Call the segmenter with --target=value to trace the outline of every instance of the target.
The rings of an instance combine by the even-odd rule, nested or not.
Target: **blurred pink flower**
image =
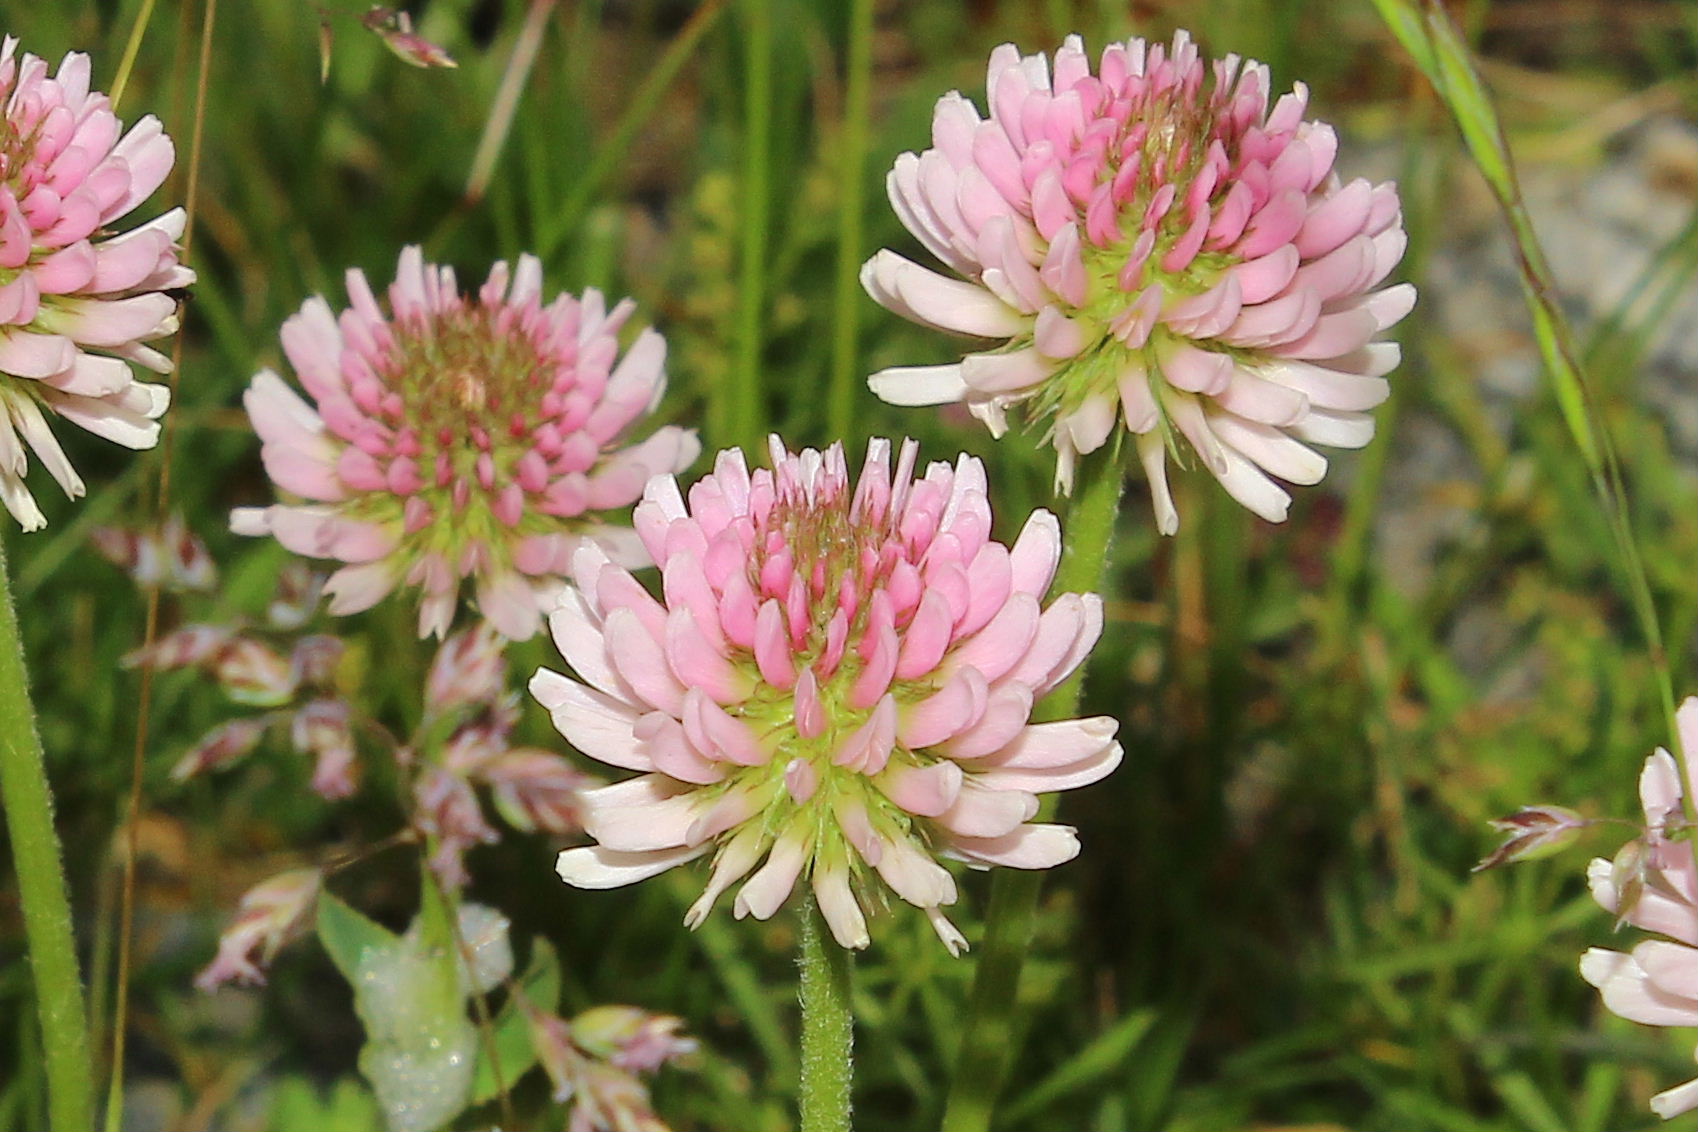
[[[680,1035],[681,1020],[623,1005],[591,1008],[569,1022],[552,1013],[530,1008],[526,1014],[533,1050],[554,1087],[553,1100],[571,1106],[567,1126],[568,1132],[669,1132],[669,1126],[655,1114],[649,1092],[636,1073],[651,1072],[700,1048],[695,1040]]]
[[[135,529],[120,527],[97,527],[89,535],[97,550],[110,561],[127,571],[140,587],[156,586],[173,591],[212,591],[217,585],[217,571],[205,544],[189,530],[180,514],[173,514],[157,529]]]
[[[297,753],[313,757],[315,762],[311,785],[317,794],[332,801],[350,797],[357,789],[360,775],[353,730],[353,715],[350,705],[344,700],[326,697],[309,701],[293,714],[290,726],[291,743]]]
[[[500,834],[486,821],[474,791],[466,779],[443,767],[428,767],[414,785],[415,825],[433,841],[434,849],[428,863],[440,882],[451,890],[458,890],[470,879],[463,862],[464,852],[477,845],[497,843]]]
[[[285,872],[258,884],[242,896],[235,919],[221,936],[216,957],[195,979],[196,988],[209,992],[229,982],[264,984],[264,969],[282,945],[303,932],[312,919],[321,881],[319,869],[305,868]]]
[[[146,115],[125,134],[105,95],[91,90],[88,55],[69,53],[51,78],[45,61],[31,54],[16,55],[17,40],[8,36],[0,44],[0,502],[27,531],[45,526],[44,518],[24,481],[29,448],[73,499],[86,490],[45,421],[44,408],[99,436],[135,450],[154,446],[169,398],[166,387],[134,381],[130,362],[164,374],[170,360],[144,343],[175,332],[178,300],[169,291],[192,283],[195,274],[177,262],[177,243],[184,231],[185,214],[177,208],[124,234],[112,235],[110,229],[160,187],[174,162],[174,148],[156,118]]]
[[[420,636],[447,633],[462,579],[472,579],[482,615],[510,639],[529,638],[578,545],[592,537],[621,562],[641,564],[641,548],[628,528],[609,525],[604,514],[634,503],[650,475],[683,469],[700,451],[694,432],[668,425],[637,445],[621,446],[623,434],[654,407],[664,387],[665,341],[645,329],[620,361],[617,334],[634,307],[627,299],[608,312],[598,291],[541,304],[541,263],[522,255],[514,272],[499,262],[474,298],[459,294],[452,270],[425,264],[418,247],[404,249],[384,312],[360,270],[346,275],[352,308],[336,316],[323,298],[313,297],[282,328],[283,347],[313,405],[269,369],[256,375],[244,399],[276,487],[305,501],[235,511],[231,525],[238,533],[274,536],[295,553],[345,562],[324,586],[335,615],[364,611],[402,584],[421,588]]]
[[[984,468],[976,458],[934,464],[916,481],[917,443],[905,442],[893,470],[889,441],[872,442],[858,485],[851,485],[841,447],[790,454],[774,437],[771,469],[748,473],[740,451],[721,452],[714,471],[683,496],[673,477],[655,477],[635,513],[635,526],[663,572],[659,601],[593,546],[578,551],[571,586],[550,619],[554,640],[579,679],[540,669],[530,684],[564,736],[587,756],[644,774],[584,794],[586,829],[599,844],[562,853],[557,870],[571,885],[600,888],[629,884],[711,852],[715,862],[706,890],[685,917],[695,928],[727,887],[754,870],[735,898],[735,914],[768,918],[785,902],[799,876],[806,876],[838,942],[850,948],[869,942],[858,892],[875,894],[879,882],[924,911],[952,952],[966,942],[939,910],[957,899],[955,882],[934,851],[981,867],[1046,868],[1074,857],[1079,845],[1071,827],[1033,823],[1039,793],[1084,785],[1106,775],[1122,758],[1110,717],[1028,724],[1033,703],[1079,666],[1102,630],[1102,603],[1096,595],[1065,594],[1040,609],[1059,559],[1059,529],[1048,512],[1034,512],[1012,549],[993,540]]]
[[[1616,1014],[1641,1023],[1660,1026],[1698,1026],[1698,869],[1694,865],[1689,832],[1677,839],[1669,834],[1686,827],[1680,777],[1673,756],[1660,747],[1646,762],[1639,784],[1647,828],[1645,842],[1629,845],[1632,867],[1626,877],[1615,863],[1599,858],[1589,864],[1589,882],[1594,899],[1605,909],[1637,927],[1671,938],[1640,942],[1629,954],[1593,947],[1583,956],[1579,969],[1586,980],[1599,989],[1605,1006]],[[1689,774],[1698,776],[1698,697],[1687,698],[1676,716]],[[1666,1120],[1698,1107],[1697,1078],[1652,1097],[1651,1108]]]
[[[514,748],[506,751],[479,766],[474,775],[490,787],[491,798],[502,817],[515,828],[527,832],[539,831],[558,835],[576,832],[583,827],[583,790],[603,785],[553,752],[532,748]]]
[[[504,652],[506,642],[489,623],[480,623],[472,628],[449,636],[438,650],[427,675],[425,701],[427,715],[435,717],[466,707],[490,705],[500,700],[507,692],[508,668]]]
[[[298,687],[298,680],[292,665],[268,644],[252,638],[238,637],[218,653],[212,662],[213,674],[230,698],[237,703],[269,707],[281,705],[293,697]]]
[[[457,68],[458,64],[444,48],[414,33],[411,15],[407,12],[383,6],[373,6],[360,18],[363,26],[377,34],[396,56],[413,66],[421,68]]]
[[[1385,399],[1399,347],[1376,337],[1410,311],[1415,293],[1408,284],[1375,290],[1401,257],[1406,242],[1394,185],[1340,180],[1333,170],[1337,141],[1331,126],[1303,119],[1308,92],[1300,83],[1269,110],[1268,68],[1230,55],[1214,64],[1211,89],[1196,48],[1181,30],[1169,49],[1136,38],[1106,48],[1095,75],[1079,38],[1070,36],[1051,62],[1004,44],[989,57],[987,120],[959,92],[944,95],[934,112],[932,149],[900,155],[888,179],[890,199],[905,227],[960,280],[882,250],[863,267],[862,282],[875,300],[913,322],[999,343],[955,364],[885,369],[869,379],[875,394],[899,406],[963,402],[998,436],[1013,405],[1031,422],[1049,420],[1047,439],[1058,451],[1057,486],[1070,491],[1076,459],[1109,443],[1121,422],[1134,435],[1163,533],[1179,525],[1166,480],[1166,457],[1184,440],[1233,497],[1266,520],[1283,521],[1290,498],[1269,476],[1304,485],[1320,481],[1328,464],[1306,444],[1361,448],[1373,435],[1372,408]]]
[[[254,750],[273,720],[268,715],[233,719],[217,726],[208,732],[187,752],[177,762],[170,773],[171,780],[180,782],[203,773],[225,769],[244,758]]]
[[[579,1047],[621,1069],[634,1072],[652,1072],[668,1062],[694,1054],[700,1048],[697,1041],[684,1035],[682,1019],[668,1015],[654,1014],[636,1007],[623,1005],[605,1005],[586,1010],[572,1020],[572,1038]]]

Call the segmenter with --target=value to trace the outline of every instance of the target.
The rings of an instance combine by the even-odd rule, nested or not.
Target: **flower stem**
[[[1033,931],[1042,872],[1001,869],[993,877],[987,920],[942,1123],[942,1132],[986,1132],[1017,1045],[1018,981]],[[1118,456],[1105,453],[1082,461],[1080,481],[1067,509],[1063,531],[1063,554],[1052,592],[1095,592],[1102,586],[1125,476]],[[1054,689],[1034,708],[1034,722],[1075,717],[1083,687],[1083,665],[1066,681]],[[1046,799],[1039,818],[1053,813],[1053,799]]]
[[[82,1132],[93,1127],[92,1092],[93,1075],[84,1009],[84,995],[77,959],[61,851],[53,820],[53,805],[29,693],[23,651],[9,583],[4,546],[0,542],[0,797],[18,878],[21,908],[33,973],[49,1090],[49,1125],[63,1132]]]
[[[856,367],[858,314],[863,297],[858,277],[862,254],[865,158],[868,146],[873,0],[850,0],[842,134],[840,144],[838,242],[833,349],[828,419],[830,437],[849,443],[855,430],[855,407],[863,376]]]
[[[730,442],[758,452],[766,433],[765,389],[761,369],[764,341],[764,314],[766,302],[769,227],[773,82],[773,0],[744,0],[744,121],[741,190],[739,196],[740,237],[738,303],[731,396]]]
[[[853,1021],[850,1001],[851,955],[833,942],[811,895],[803,907],[800,965],[801,1045],[800,1132],[849,1132],[851,1106]]]

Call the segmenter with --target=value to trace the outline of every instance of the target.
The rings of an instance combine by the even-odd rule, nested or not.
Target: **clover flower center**
[[[547,418],[560,416],[561,398],[555,387],[569,379],[565,358],[557,357],[522,329],[503,325],[504,309],[467,305],[420,320],[400,323],[386,361],[384,378],[394,396],[385,398],[379,412],[399,426],[416,431],[425,453],[445,452],[454,460],[468,452],[489,452],[501,446],[504,439],[522,439]]]
[[[894,706],[914,703],[937,691],[933,679],[902,680],[886,670],[873,693],[866,679],[879,664],[877,636],[884,614],[873,613],[874,596],[916,549],[883,519],[854,515],[847,489],[821,491],[812,498],[781,493],[757,531],[748,577],[759,601],[801,602],[798,619],[787,619],[785,643],[800,679],[793,689],[768,683],[753,651],[733,649],[733,662],[747,674],[752,692],[725,711],[743,722],[771,755],[758,765],[734,767],[714,788],[729,815],[756,818],[764,837],[803,837],[810,846],[812,859],[861,873],[861,859],[848,848],[843,827],[875,830],[885,838],[912,836],[916,819],[886,798],[871,779],[891,763],[920,768],[938,759],[909,750],[890,733],[881,744],[865,742],[878,728],[895,729]],[[881,752],[869,760],[869,746]]]

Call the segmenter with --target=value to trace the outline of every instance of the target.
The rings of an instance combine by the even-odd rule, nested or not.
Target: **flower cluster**
[[[618,333],[633,311],[629,300],[607,309],[598,291],[541,302],[541,264],[524,255],[513,272],[499,262],[474,298],[459,294],[452,270],[426,264],[416,246],[402,252],[385,313],[360,270],[346,275],[351,308],[336,316],[323,298],[312,298],[282,328],[283,347],[312,405],[269,369],[256,375],[244,399],[275,486],[305,501],[236,510],[231,524],[238,533],[273,536],[295,553],[343,562],[327,584],[333,614],[368,609],[402,583],[422,590],[419,635],[445,635],[453,619],[461,581],[471,579],[482,615],[511,639],[531,637],[577,547],[592,538],[618,561],[641,565],[641,550],[629,529],[608,523],[605,513],[632,505],[651,475],[684,469],[700,451],[693,430],[663,426],[640,444],[621,447],[623,435],[654,408],[664,388],[665,342],[646,329],[620,359]]]
[[[1060,557],[1059,526],[1048,512],[1034,512],[1012,548],[994,540],[984,467],[973,457],[932,465],[916,479],[917,443],[904,443],[893,468],[889,441],[873,441],[857,484],[851,483],[841,447],[791,454],[774,438],[770,468],[749,472],[739,451],[727,451],[685,499],[672,476],[652,480],[633,518],[662,573],[659,599],[593,546],[577,552],[573,582],[550,620],[555,642],[579,679],[540,669],[530,686],[568,740],[585,754],[641,775],[585,794],[585,827],[598,844],[562,853],[558,872],[574,886],[609,887],[635,882],[712,852],[712,877],[685,920],[697,927],[726,888],[748,875],[734,902],[737,916],[769,917],[784,903],[799,877],[807,878],[836,939],[847,948],[868,944],[863,902],[880,902],[881,887],[922,908],[953,952],[965,941],[939,910],[956,900],[956,884],[935,853],[982,867],[1046,868],[1074,857],[1079,845],[1070,827],[1033,823],[1039,793],[1084,785],[1106,775],[1122,758],[1111,717],[1029,724],[1034,701],[1073,673],[1101,633],[1103,603],[1094,595],[1064,594],[1042,607]]]
[[[600,784],[554,752],[513,745],[511,733],[518,721],[517,696],[509,691],[503,638],[486,622],[451,636],[440,648],[427,676],[426,711],[415,742],[396,753],[404,764],[418,763],[413,784],[414,824],[436,847],[428,861],[444,886],[457,890],[469,880],[462,857],[470,847],[498,842],[500,834],[486,818],[475,787],[486,786],[497,810],[510,826],[523,831],[565,835],[583,828],[583,791]],[[429,737],[442,734],[440,744]]]
[[[78,497],[86,489],[47,424],[44,410],[132,450],[153,447],[169,397],[166,387],[133,380],[131,362],[162,374],[171,370],[170,360],[146,344],[177,329],[177,299],[169,292],[192,283],[195,274],[177,261],[186,215],[178,208],[118,236],[109,229],[159,188],[174,163],[175,149],[155,117],[143,117],[126,133],[104,94],[90,89],[90,58],[69,53],[51,78],[45,61],[28,53],[18,56],[14,37],[0,41],[0,502],[27,531],[45,526],[45,519],[24,481],[30,449],[69,497]]]
[[[1398,198],[1392,184],[1342,183],[1333,170],[1337,141],[1331,127],[1304,119],[1308,92],[1300,85],[1269,108],[1268,68],[1230,55],[1213,64],[1211,86],[1196,48],[1181,30],[1169,49],[1135,38],[1106,48],[1094,74],[1079,37],[1069,37],[1053,61],[1002,45],[989,58],[986,119],[958,92],[938,101],[929,150],[900,155],[889,177],[889,197],[904,225],[958,280],[883,250],[863,267],[863,284],[880,304],[922,325],[999,342],[954,364],[886,369],[869,379],[877,395],[900,406],[963,402],[998,436],[1015,405],[1033,422],[1047,421],[1061,490],[1070,490],[1076,458],[1105,446],[1121,425],[1134,435],[1164,534],[1179,525],[1167,483],[1166,460],[1182,438],[1233,497],[1266,520],[1283,520],[1290,498],[1269,476],[1300,484],[1318,483],[1328,464],[1308,443],[1355,449],[1373,436],[1371,409],[1385,398],[1399,347],[1377,339],[1414,304],[1410,285],[1377,289],[1405,250]]]
[[[1642,941],[1627,953],[1601,948],[1589,948],[1579,965],[1582,976],[1600,991],[1605,1007],[1622,1017],[1653,1026],[1698,1026],[1698,869],[1692,853],[1692,829],[1686,820],[1681,776],[1673,756],[1661,747],[1647,759],[1639,783],[1646,828],[1644,837],[1629,843],[1614,861],[1593,859],[1587,874],[1594,899],[1605,909],[1627,923],[1666,938]],[[1698,776],[1698,696],[1686,700],[1676,715],[1689,778]],[[1652,1097],[1650,1107],[1666,1120],[1698,1107],[1697,1078]]]

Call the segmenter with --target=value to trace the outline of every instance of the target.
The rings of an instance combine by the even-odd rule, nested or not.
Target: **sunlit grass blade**
[[[570,235],[608,178],[629,155],[642,130],[658,109],[663,96],[729,0],[706,0],[693,14],[631,94],[624,111],[609,136],[546,220],[541,222],[533,244],[536,254],[547,263]]]
[[[863,252],[865,165],[868,146],[873,18],[873,0],[850,0],[845,73],[842,133],[839,146],[840,190],[828,425],[829,435],[852,448],[857,437],[855,400],[866,395],[857,363],[859,312],[864,299],[858,278]]]

